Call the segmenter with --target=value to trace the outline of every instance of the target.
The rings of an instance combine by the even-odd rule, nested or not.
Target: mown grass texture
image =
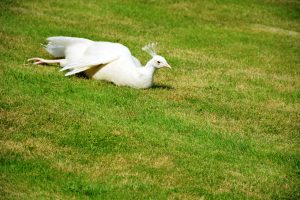
[[[0,194],[3,199],[293,199],[299,199],[299,123],[300,23],[300,5],[298,0],[258,1],[219,0],[157,1],[117,1],[60,1],[56,0],[24,1],[5,0],[0,2],[0,67],[1,99],[0,103],[1,165]],[[144,64],[150,57],[140,49],[145,44],[155,41],[159,43],[159,53],[164,56],[173,67],[173,71],[161,70],[155,74],[155,86],[146,90],[138,90],[125,87],[118,87],[108,83],[77,77],[65,78],[56,66],[42,67],[27,64],[25,59],[37,56],[51,58],[41,47],[47,37],[57,35],[73,36],[105,41],[120,42],[128,47]]]

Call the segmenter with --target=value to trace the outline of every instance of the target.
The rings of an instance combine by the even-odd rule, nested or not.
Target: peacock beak
[[[166,67],[170,69],[172,69],[172,67],[168,64],[167,64],[163,67]]]

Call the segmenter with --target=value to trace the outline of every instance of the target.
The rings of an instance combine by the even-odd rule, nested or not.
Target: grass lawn
[[[300,199],[300,0],[172,0],[103,0],[99,1],[69,0],[0,0],[0,7],[0,175],[0,199],[229,199]],[[65,78],[56,66],[35,66],[26,63],[27,58],[38,56],[46,58],[52,58],[40,45],[48,37],[57,35],[82,37],[94,40],[120,42],[128,47],[144,64],[150,57],[140,49],[149,42],[158,42],[160,54],[164,56],[172,66],[174,70],[161,70],[156,73],[154,88],[139,90],[74,76]]]

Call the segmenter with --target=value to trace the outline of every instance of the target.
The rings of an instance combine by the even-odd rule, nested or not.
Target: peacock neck
[[[153,83],[154,73],[156,68],[155,68],[150,60],[144,67],[135,68],[138,70],[138,74],[137,85],[134,87],[143,88],[147,88],[151,87]]]
[[[152,60],[151,60],[149,61],[148,61],[144,68],[149,74],[153,75],[156,69],[153,65],[152,62]]]

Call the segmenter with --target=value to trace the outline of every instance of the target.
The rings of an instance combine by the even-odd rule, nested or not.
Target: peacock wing
[[[69,76],[75,74],[89,69],[99,65],[102,65],[110,63],[118,59],[119,57],[118,55],[114,54],[103,54],[105,55],[94,56],[96,55],[86,56],[85,56],[75,61],[70,63],[61,69],[60,71],[70,70],[72,70],[65,74],[65,76]]]

